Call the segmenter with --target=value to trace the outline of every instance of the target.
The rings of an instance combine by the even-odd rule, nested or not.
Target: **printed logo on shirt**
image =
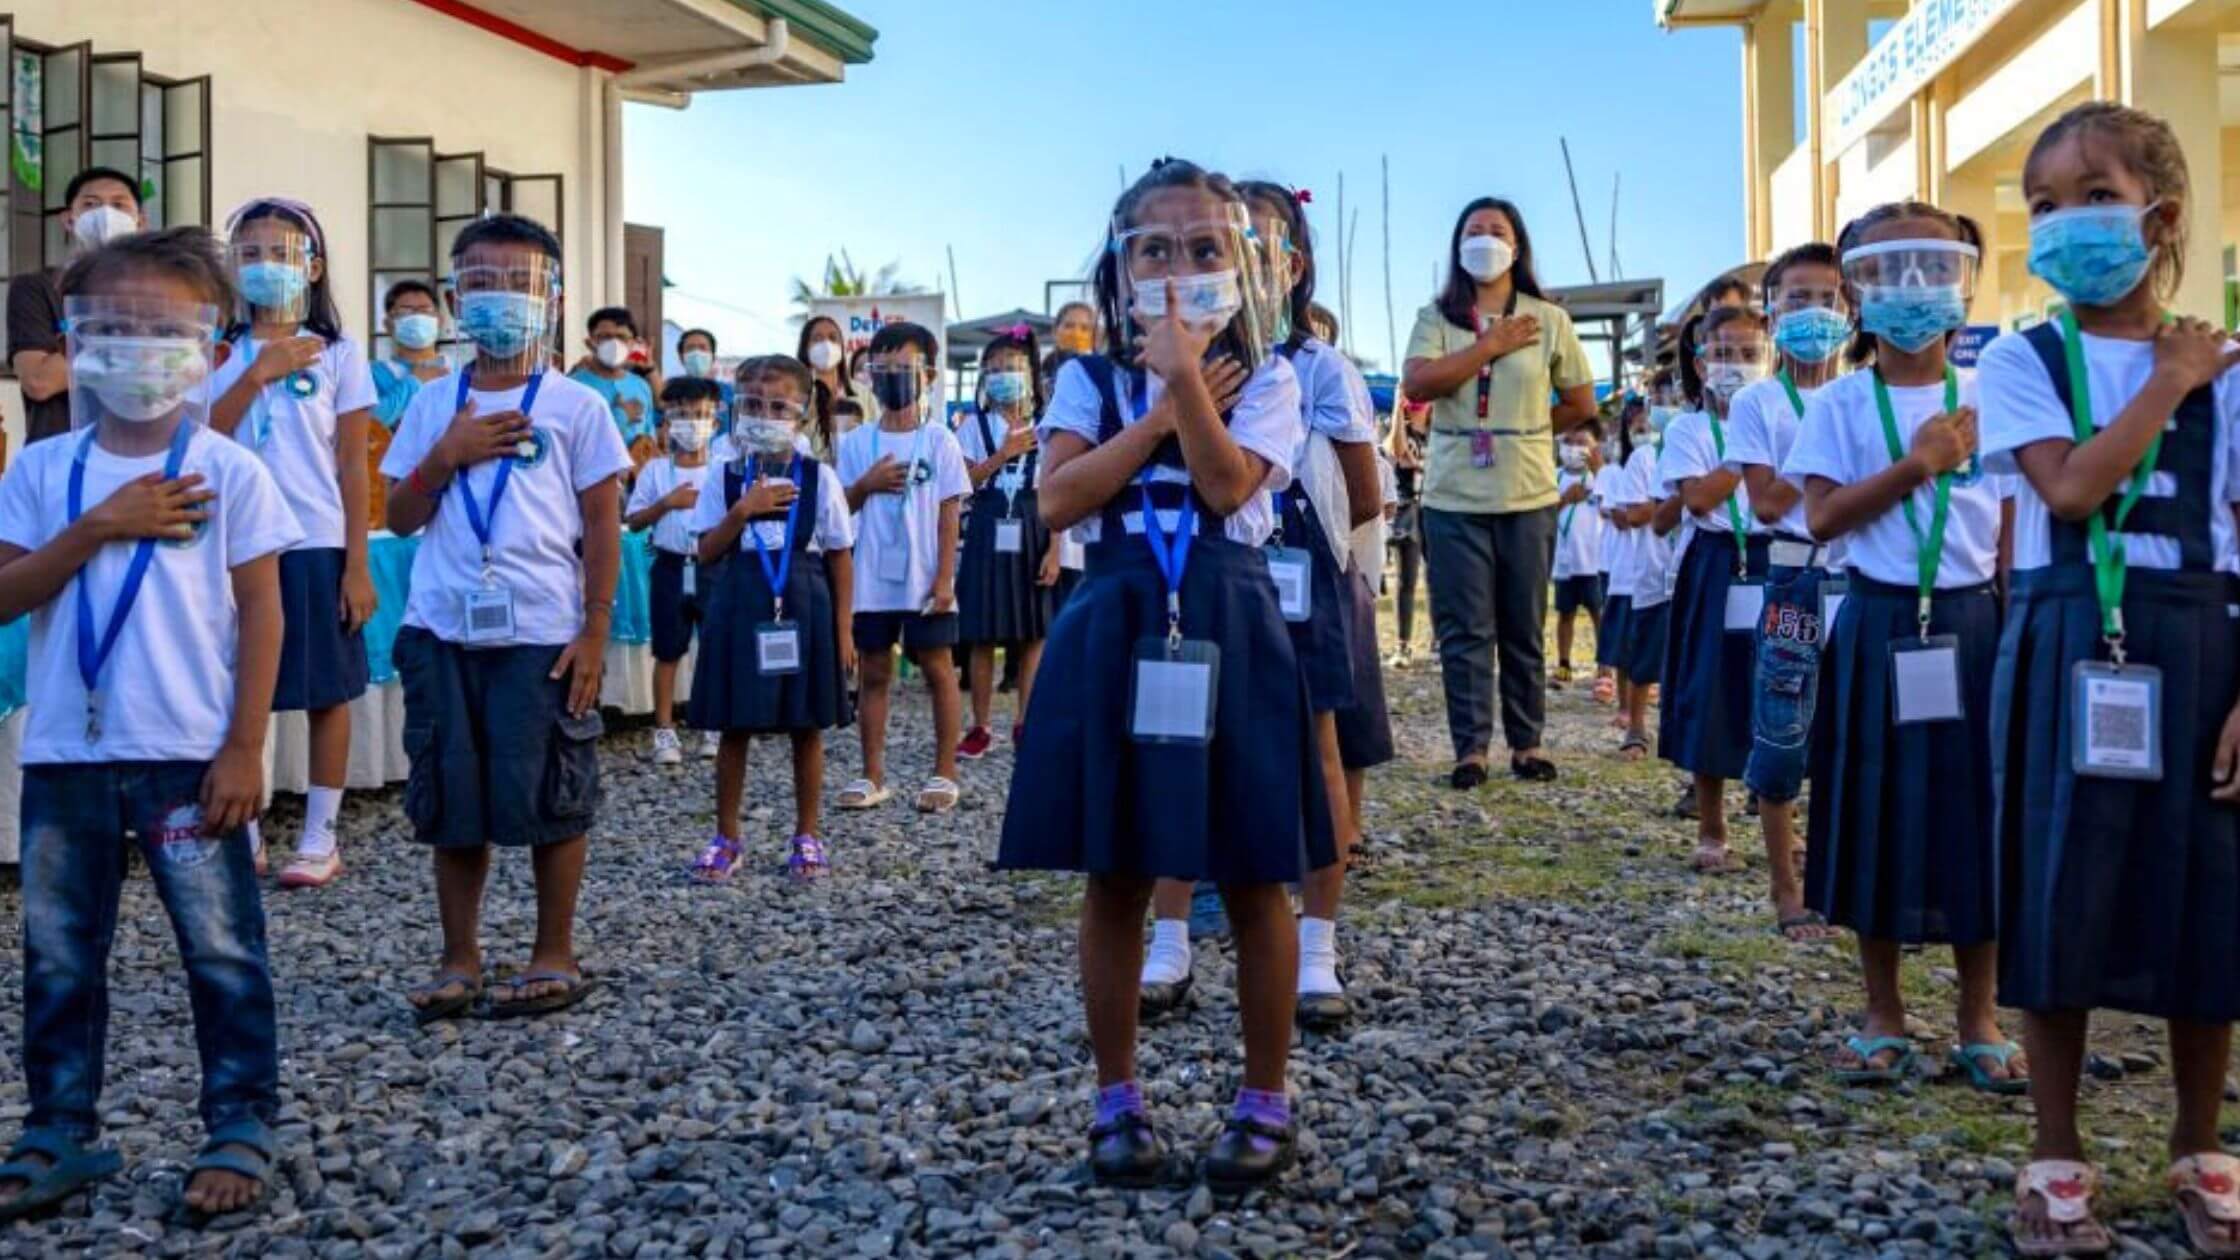
[[[921,459],[914,464],[908,482],[909,486],[913,488],[930,483],[934,480],[934,468],[931,459]]]
[[[211,520],[207,518],[192,523],[188,536],[181,538],[166,537],[160,540],[163,546],[175,550],[189,550],[201,543],[208,534]],[[205,511],[214,507],[214,503],[205,505]]]
[[[183,869],[197,867],[208,861],[217,851],[221,840],[205,835],[202,826],[202,815],[198,805],[189,803],[172,808],[165,816],[156,840],[155,851],[157,859],[169,866]]]
[[[528,438],[524,439],[513,458],[514,465],[519,469],[531,471],[541,467],[547,462],[554,440],[550,431],[542,427],[534,427]]]

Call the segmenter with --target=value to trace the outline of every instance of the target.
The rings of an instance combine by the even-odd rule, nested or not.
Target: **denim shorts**
[[[1776,803],[1793,802],[1801,793],[1805,778],[1810,731],[1814,720],[1825,631],[1820,618],[1820,586],[1830,575],[1823,568],[1772,568],[1767,582],[1763,614],[1756,633],[1752,714],[1752,744],[1743,776],[1747,788],[1764,800]]]
[[[411,764],[403,805],[419,842],[439,847],[539,846],[587,835],[602,799],[597,749],[604,723],[596,708],[576,718],[564,710],[570,679],[548,677],[563,647],[536,645],[470,649],[408,626],[397,634],[393,656],[404,685],[406,716],[403,745]]]

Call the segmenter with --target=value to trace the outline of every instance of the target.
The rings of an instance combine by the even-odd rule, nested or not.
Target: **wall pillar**
[[[2170,20],[2150,31],[2146,27],[2146,0],[2120,0],[2123,9],[2118,52],[2123,102],[2166,119],[2177,135],[2189,168],[2191,203],[2187,207],[2190,228],[2184,280],[2171,305],[2184,313],[2221,321],[2224,314],[2221,205],[2224,179],[2223,145],[2219,108],[2218,42],[2212,13]]]
[[[1763,258],[1772,251],[1772,172],[1791,155],[1797,144],[1794,121],[1796,82],[1791,33],[1792,23],[1782,5],[1771,5],[1753,22],[1744,27],[1742,43],[1744,162],[1747,258]]]

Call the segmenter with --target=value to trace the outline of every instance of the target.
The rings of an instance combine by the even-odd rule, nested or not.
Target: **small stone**
[[[1199,1239],[1199,1230],[1187,1220],[1177,1220],[1167,1226],[1162,1235],[1162,1240],[1166,1246],[1178,1254],[1187,1255],[1196,1251]]]
[[[849,1047],[858,1054],[873,1054],[884,1050],[888,1044],[888,1038],[876,1023],[866,1019],[858,1022],[850,1033]]]

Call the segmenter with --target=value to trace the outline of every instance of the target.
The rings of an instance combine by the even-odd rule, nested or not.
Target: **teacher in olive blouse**
[[[1542,296],[1525,221],[1513,203],[1482,197],[1465,207],[1451,234],[1448,278],[1438,301],[1420,312],[1409,341],[1403,377],[1405,395],[1433,405],[1422,492],[1422,530],[1449,727],[1456,759],[1451,784],[1463,790],[1485,783],[1492,732],[1495,660],[1498,655],[1501,720],[1514,775],[1529,780],[1553,779],[1557,770],[1540,749],[1545,715],[1544,629],[1557,511],[1555,436],[1595,415],[1592,374],[1567,312]]]

